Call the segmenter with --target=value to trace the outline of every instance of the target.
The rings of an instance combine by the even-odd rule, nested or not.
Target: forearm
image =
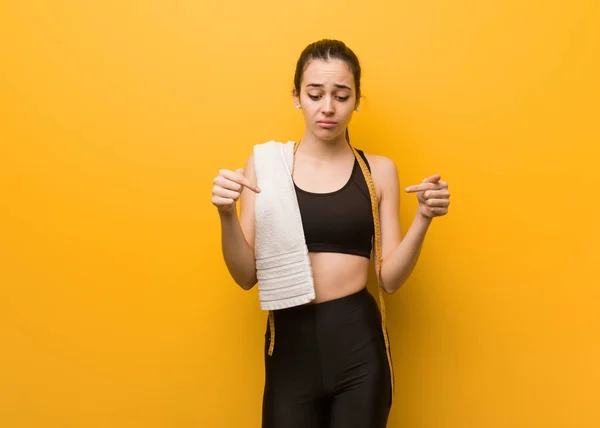
[[[247,241],[244,235],[235,209],[228,212],[219,212],[221,223],[222,253],[228,269],[235,282],[243,288],[247,290],[253,287],[257,283],[256,274],[255,254],[252,247]]]
[[[398,290],[402,284],[407,280],[414,268],[417,262],[423,242],[432,219],[424,216],[418,210],[412,224],[404,238],[392,253],[385,257],[381,266],[381,279],[383,290],[390,294]]]

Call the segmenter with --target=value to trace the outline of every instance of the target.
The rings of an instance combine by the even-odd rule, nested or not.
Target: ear
[[[361,97],[359,96],[356,101],[355,105],[355,109],[359,108],[360,103],[361,99]]]
[[[299,94],[297,92],[295,88],[293,91],[293,101],[295,105],[295,106],[299,106],[300,104]]]

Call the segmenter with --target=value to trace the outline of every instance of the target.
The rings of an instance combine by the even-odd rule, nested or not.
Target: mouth
[[[321,128],[330,129],[336,126],[337,124],[337,122],[329,121],[318,121],[317,123]]]

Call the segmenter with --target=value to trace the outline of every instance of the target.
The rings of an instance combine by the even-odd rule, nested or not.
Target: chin
[[[345,140],[345,136],[344,133],[336,133],[321,129],[318,129],[313,132],[315,136],[321,140],[326,141],[332,141],[336,140],[340,138],[344,138]]]

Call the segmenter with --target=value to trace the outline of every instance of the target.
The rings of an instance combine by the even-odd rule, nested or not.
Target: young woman
[[[391,403],[392,376],[388,344],[381,313],[375,300],[366,288],[370,259],[376,230],[380,230],[381,262],[377,271],[380,287],[388,294],[394,293],[408,277],[416,264],[423,241],[432,219],[448,213],[449,197],[448,185],[436,175],[427,178],[420,184],[408,187],[406,191],[416,193],[420,205],[406,237],[401,239],[399,220],[399,181],[395,162],[385,157],[352,150],[347,129],[354,112],[359,110],[361,69],[357,57],[342,41],[321,40],[306,47],[298,60],[294,80],[293,101],[303,114],[306,126],[294,155],[293,179],[313,274],[316,298],[308,304],[275,311],[277,342],[274,352],[268,352],[273,338],[270,323],[265,336],[265,357],[266,379],[263,401],[263,428],[378,428],[386,426]],[[212,202],[218,209],[221,222],[223,256],[233,279],[244,289],[251,289],[257,282],[254,250],[255,228],[254,203],[258,191],[253,156],[250,156],[244,169],[234,171],[223,169],[214,180]],[[239,219],[235,208],[238,198],[241,202]]]

